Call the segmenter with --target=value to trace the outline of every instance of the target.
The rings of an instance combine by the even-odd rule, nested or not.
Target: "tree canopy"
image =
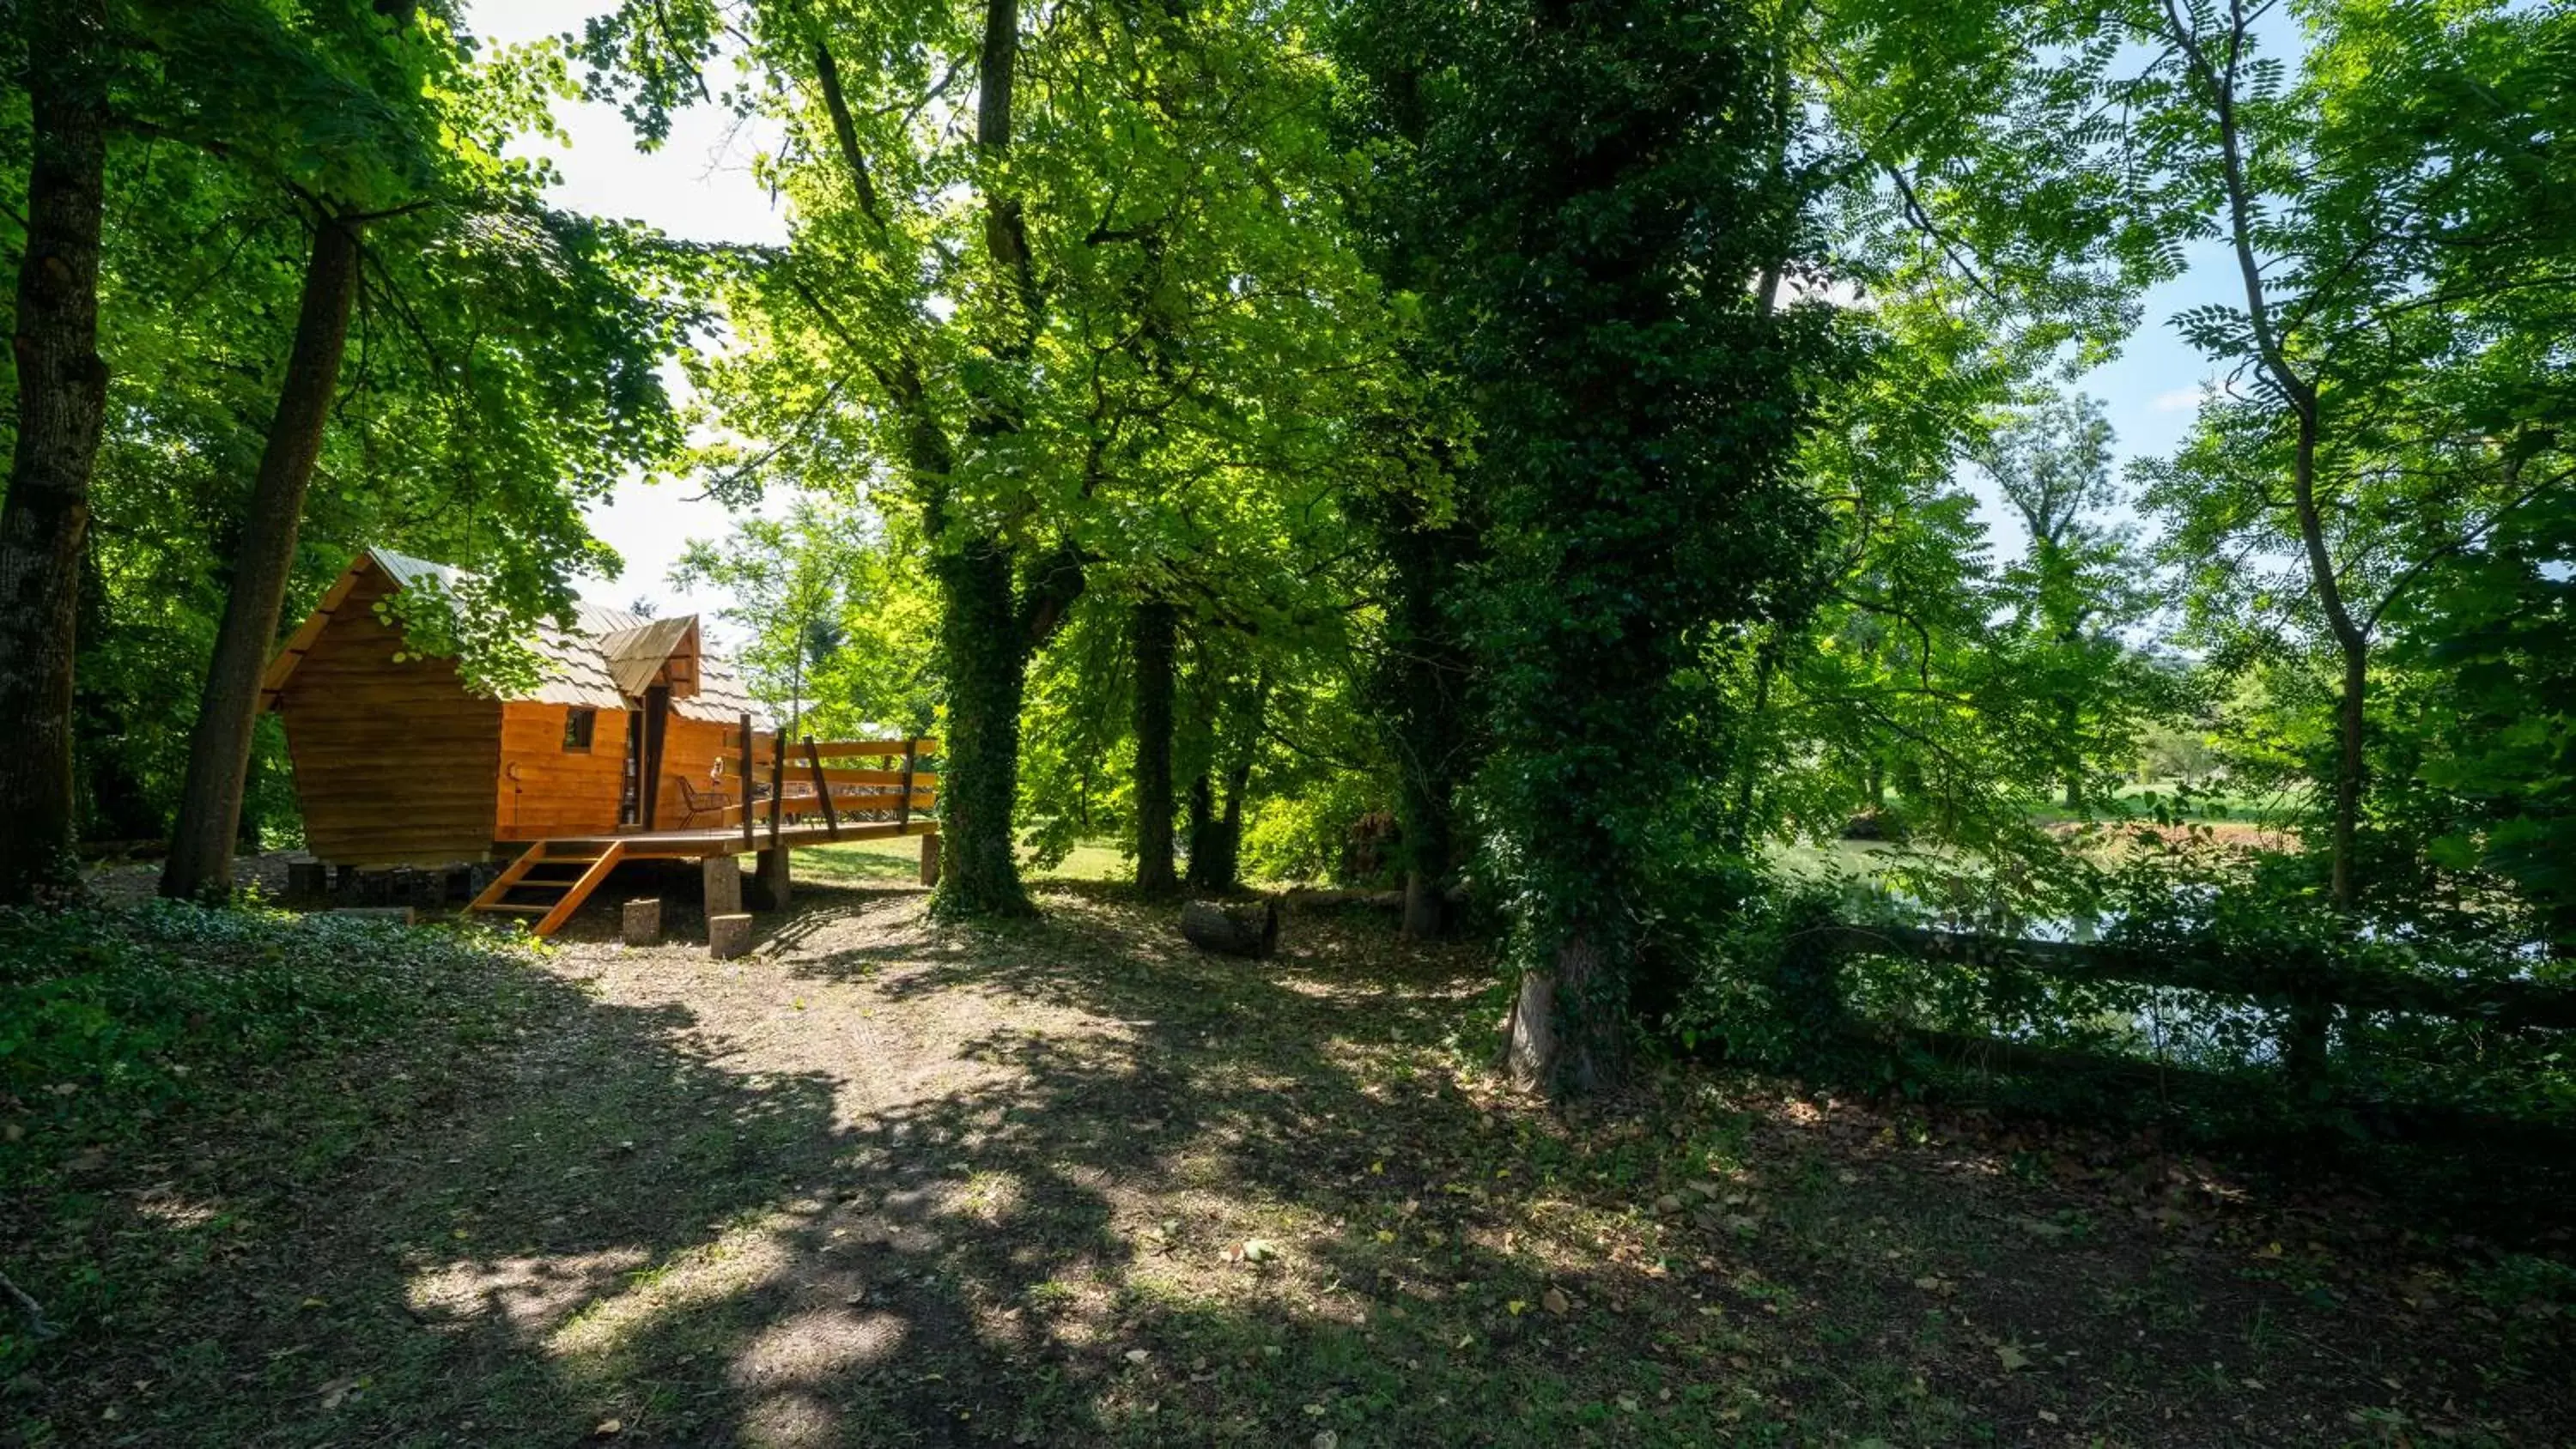
[[[2015,926],[2100,912],[2142,866],[2151,829],[2236,825],[2226,887],[2328,936],[2573,949],[2561,641],[2567,579],[2575,22],[2558,6],[2327,0],[2312,4],[1530,0],[1445,11],[1365,0],[1030,8],[1008,0],[623,0],[558,40],[492,53],[447,3],[71,7],[13,22],[4,240],[24,260],[0,605],[24,638],[74,641],[0,679],[0,709],[63,747],[22,761],[42,840],[8,867],[25,896],[72,841],[175,839],[169,890],[222,888],[233,837],[293,839],[296,798],[249,680],[285,625],[360,546],[387,545],[475,569],[499,640],[617,567],[585,521],[632,478],[682,474],[744,514],[686,551],[674,582],[717,592],[752,695],[791,733],[933,735],[944,743],[940,909],[958,917],[1026,912],[1023,866],[1114,840],[1149,896],[1295,877],[1403,889],[1407,931],[1490,936],[1516,998],[1515,1064],[1555,1088],[1608,1082],[1728,940],[1817,887],[1796,862],[1843,851],[1848,906]],[[524,146],[573,98],[616,105],[648,150],[694,105],[760,120],[783,244],[677,246],[630,222],[567,213]],[[2180,445],[2123,459],[2091,371],[2153,332],[2190,349],[2206,386]],[[2212,300],[2152,317],[2150,290],[2188,276]]]

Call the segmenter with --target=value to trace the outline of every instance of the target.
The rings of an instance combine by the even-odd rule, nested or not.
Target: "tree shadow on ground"
[[[1181,945],[1169,912],[1110,887],[1048,887],[1045,919],[982,929],[932,925],[912,890],[808,886],[747,960],[712,964],[690,946],[620,952],[590,919],[543,969],[511,959],[489,1020],[368,1065],[386,1108],[331,1152],[291,1120],[199,1124],[213,1154],[101,1193],[89,1238],[189,1261],[142,1316],[95,1324],[38,1397],[59,1441],[203,1444],[1487,1444],[1785,1442],[2330,1442],[2433,1428],[2471,1443],[2543,1438],[2565,1396],[2545,1368],[2566,1345],[2565,1321],[2489,1308],[2461,1278],[2335,1262],[2342,1238],[2285,1236],[2281,1215],[2181,1159],[2082,1161],[2078,1149],[2016,1148],[1771,1085],[1679,1074],[1621,1100],[1563,1113],[1502,1093],[1478,1068],[1492,1037],[1488,966],[1470,949],[1400,949],[1380,916],[1324,912],[1293,921],[1279,960],[1226,961]]]

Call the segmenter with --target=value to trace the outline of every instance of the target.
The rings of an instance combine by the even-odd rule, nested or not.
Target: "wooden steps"
[[[561,927],[628,854],[624,842],[611,842],[604,846],[539,841],[510,863],[485,891],[466,908],[470,912],[537,917],[528,929],[535,936],[548,936]]]

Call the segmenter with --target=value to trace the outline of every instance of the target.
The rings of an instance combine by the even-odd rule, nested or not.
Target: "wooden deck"
[[[730,858],[744,854],[760,855],[760,879],[774,906],[784,907],[788,888],[790,855],[794,849],[848,842],[909,837],[922,842],[921,879],[926,886],[937,884],[939,839],[935,821],[846,822],[757,824],[748,836],[739,826],[681,830],[633,830],[603,834],[548,834],[541,838],[495,840],[494,853],[516,856],[467,908],[470,913],[521,916],[534,936],[553,935],[623,863],[641,860],[696,860],[706,863],[708,901],[718,898],[720,877],[735,883],[724,888],[727,913],[739,908],[740,878]]]
[[[783,908],[789,893],[792,851],[839,843],[914,837],[921,842],[920,878],[926,886],[938,884],[940,843],[935,813],[938,775],[919,766],[920,754],[937,743],[926,739],[802,742],[792,775],[786,739],[772,735],[766,792],[760,790],[755,723],[746,712],[734,733],[736,778],[747,786],[705,802],[683,781],[682,796],[720,822],[700,828],[664,829],[630,828],[595,833],[551,827],[501,828],[492,844],[493,854],[516,856],[468,908],[471,913],[525,916],[534,935],[547,936],[563,925],[624,861],[705,861],[709,916],[737,912],[741,888],[732,857],[759,855],[759,879],[772,907]],[[826,767],[826,759],[885,760],[889,767]],[[747,811],[738,794],[753,795]]]
[[[516,852],[541,842],[566,849],[602,850],[611,845],[623,845],[622,859],[703,859],[724,855],[744,855],[776,848],[803,848],[840,843],[908,837],[937,836],[935,821],[924,819],[902,824],[890,822],[842,822],[836,829],[824,823],[781,823],[774,836],[766,821],[758,822],[748,839],[740,826],[676,830],[636,830],[598,834],[536,832],[495,840],[495,853]]]

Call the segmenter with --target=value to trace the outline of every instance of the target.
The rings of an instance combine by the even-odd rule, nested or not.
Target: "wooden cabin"
[[[728,663],[707,652],[696,615],[654,619],[584,605],[575,629],[541,628],[532,641],[543,665],[535,686],[499,700],[469,690],[452,660],[402,658],[402,632],[379,616],[376,604],[426,579],[460,582],[457,571],[380,548],[356,557],[274,658],[263,680],[262,702],[283,715],[309,850],[322,861],[349,866],[437,865],[484,859],[499,844],[557,837],[716,826],[731,818],[710,803],[738,802],[743,720],[757,712]]]

